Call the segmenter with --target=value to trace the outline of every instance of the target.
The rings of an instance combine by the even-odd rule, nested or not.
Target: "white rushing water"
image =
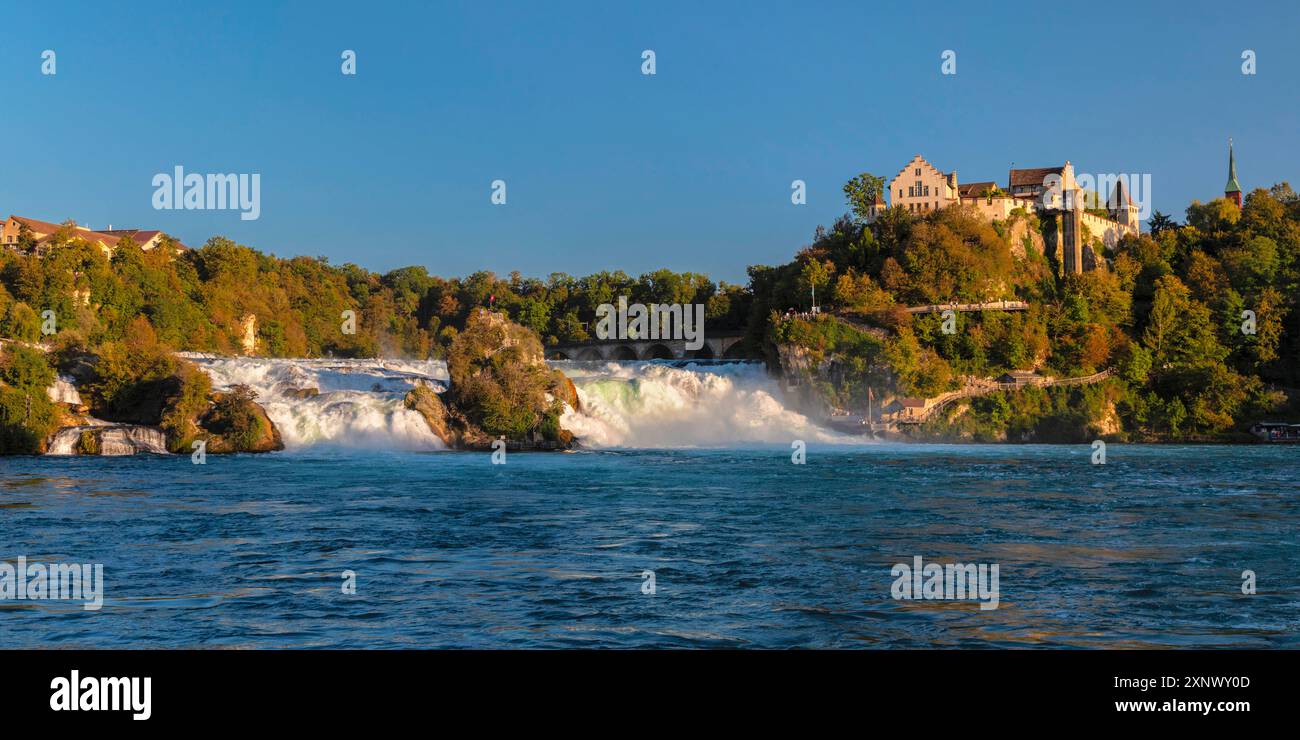
[[[165,435],[160,429],[148,426],[100,422],[93,424],[60,429],[51,440],[46,455],[69,455],[78,454],[77,447],[83,433],[90,433],[97,437],[99,448],[99,454],[107,456],[123,456],[143,453],[168,454]]]
[[[287,450],[320,444],[391,449],[427,450],[442,449],[445,445],[430,431],[421,414],[403,407],[404,395],[419,383],[429,385],[440,391],[445,388],[446,366],[442,361],[297,359],[239,358],[184,354],[210,375],[216,391],[224,391],[237,384],[249,386],[279,431]]]
[[[572,379],[579,392],[582,412],[567,411],[561,424],[574,433],[586,447],[672,448],[677,447],[720,447],[758,443],[790,444],[794,440],[849,443],[861,440],[816,426],[808,417],[785,407],[776,381],[770,377],[761,363],[680,363],[628,362],[552,362]]]
[[[59,375],[51,386],[47,389],[47,393],[52,402],[59,403],[63,403],[75,406],[82,405],[82,400],[71,376]]]
[[[722,447],[755,443],[788,445],[797,438],[809,442],[851,442],[859,440],[817,426],[808,417],[784,407],[778,387],[761,363],[552,362],[576,383],[582,411],[567,410],[561,424],[575,434],[583,446],[598,448]],[[186,354],[210,375],[218,392],[240,383],[254,389],[289,450],[317,444],[421,450],[444,448],[419,414],[403,407],[404,395],[417,384],[429,384],[441,393],[448,379],[443,361],[234,358]]]

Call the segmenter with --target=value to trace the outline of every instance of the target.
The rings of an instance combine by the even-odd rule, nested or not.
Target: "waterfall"
[[[139,425],[99,423],[95,424],[61,428],[51,440],[46,455],[69,455],[78,454],[78,446],[83,433],[93,435],[98,443],[99,454],[107,456],[122,456],[143,453],[168,454],[165,435],[161,430],[155,427]]]
[[[76,454],[75,447],[80,437],[83,427],[65,427],[58,430],[50,442],[46,455],[69,455]]]
[[[128,455],[144,452],[159,454],[167,454],[165,434],[159,428],[133,425],[115,425],[110,427],[102,427],[100,433],[100,455]]]
[[[827,430],[784,405],[780,391],[761,363],[669,363],[653,361],[601,362],[552,362],[575,382],[583,409],[567,411],[560,422],[586,446],[644,448],[735,446],[749,444],[789,444],[795,440],[826,443],[857,443],[862,439]],[[192,354],[184,355],[209,373],[218,392],[240,383],[254,389],[289,450],[315,445],[420,450],[444,448],[419,414],[404,407],[403,398],[414,385],[425,384],[442,393],[447,384],[447,367],[443,361],[241,358]]]
[[[64,375],[59,375],[52,385],[46,391],[52,402],[78,406],[83,403],[72,377]]]
[[[570,377],[577,388],[582,407],[581,412],[567,411],[561,424],[574,433],[585,446],[647,448],[682,447],[721,447],[754,444],[790,445],[794,441],[833,443],[860,443],[863,439],[840,434],[815,425],[809,418],[784,406],[777,382],[768,375],[762,363],[670,363],[651,361],[600,362],[552,362]]]
[[[560,422],[587,448],[620,448],[722,447],[761,444],[789,445],[796,440],[823,443],[862,443],[862,437],[845,435],[820,427],[806,416],[785,406],[777,383],[759,362],[667,362],[653,361],[585,362],[560,361],[551,364],[573,379],[583,408],[567,410]],[[316,445],[386,449],[433,450],[444,448],[418,412],[404,408],[404,395],[417,385],[426,385],[441,393],[447,388],[447,368],[443,361],[244,358],[182,353],[211,376],[215,391],[227,391],[236,384],[251,387],[290,451]],[[83,431],[95,431],[103,455],[166,452],[163,432],[151,427],[109,424],[63,428],[51,440],[49,454],[75,454]]]
[[[314,445],[330,445],[389,449],[432,450],[444,447],[418,412],[404,408],[403,398],[415,385],[427,385],[440,392],[446,388],[446,363],[439,361],[242,358],[182,353],[210,375],[215,390],[224,391],[239,383],[250,387],[280,433],[288,451]]]

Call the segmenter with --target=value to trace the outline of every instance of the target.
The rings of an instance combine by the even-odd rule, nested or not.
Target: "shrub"
[[[217,399],[204,419],[203,425],[208,431],[220,436],[228,442],[234,450],[250,450],[256,448],[257,444],[269,430],[264,429],[255,402],[256,392],[244,385],[237,385]]]

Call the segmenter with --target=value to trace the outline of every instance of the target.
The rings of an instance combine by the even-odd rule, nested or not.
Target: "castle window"
[[[924,185],[924,195],[928,197],[930,194],[930,189],[928,185]]]
[[[916,168],[915,171],[915,175],[919,177],[921,174],[921,170],[920,168]]]

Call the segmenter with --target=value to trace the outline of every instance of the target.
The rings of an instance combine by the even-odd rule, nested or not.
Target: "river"
[[[97,612],[68,601],[0,601],[0,637],[8,647],[805,647],[1300,647],[1300,471],[1294,446],[1109,446],[1104,466],[1093,464],[1089,446],[939,445],[867,443],[821,430],[779,402],[775,387],[758,366],[619,363],[565,367],[577,383],[585,409],[564,422],[585,440],[573,454],[515,453],[494,465],[490,453],[448,453],[399,406],[405,387],[446,377],[440,363],[232,360],[205,361],[215,381],[250,383],[284,432],[287,450],[267,455],[210,456],[199,466],[186,456],[0,458],[0,561],[103,563],[105,599]],[[929,563],[981,563],[1000,569],[997,609],[970,599],[898,599],[894,567],[918,557]],[[804,464],[794,464],[792,444],[805,450]]]

